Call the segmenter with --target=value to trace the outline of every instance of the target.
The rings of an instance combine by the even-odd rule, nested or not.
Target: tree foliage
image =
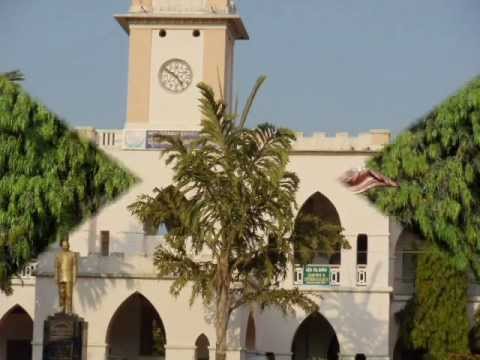
[[[369,162],[368,166],[399,182],[400,188],[377,190],[370,192],[369,196],[381,209],[437,246],[452,257],[454,265],[460,270],[464,270],[471,266],[478,278],[479,272],[480,226],[480,78],[476,78],[456,94],[441,104],[406,131],[398,136],[393,144],[389,145]]]
[[[310,312],[317,309],[317,304],[297,289],[283,289],[278,286],[287,274],[287,266],[293,255],[292,237],[296,207],[295,196],[299,183],[298,177],[286,169],[294,136],[291,131],[264,124],[250,130],[244,126],[254,95],[264,80],[260,79],[250,97],[242,116],[229,115],[223,100],[216,100],[212,89],[203,83],[198,86],[201,92],[200,106],[202,114],[201,128],[198,140],[188,143],[176,136],[164,136],[159,139],[169,145],[164,153],[167,165],[173,168],[174,173],[172,186],[154,190],[154,195],[142,195],[129,209],[150,228],[155,228],[164,223],[168,231],[164,244],[156,249],[154,260],[160,276],[175,275],[170,291],[177,296],[187,285],[192,285],[191,301],[200,296],[207,305],[214,304],[217,341],[217,359],[225,359],[227,329],[230,316],[234,310],[246,304],[255,303],[263,307],[275,305],[285,312],[290,311],[297,305]],[[346,244],[338,227],[327,226],[319,219],[307,219],[313,233],[318,234],[319,241],[313,241],[310,246],[311,251],[328,250],[332,248],[331,243]],[[314,237],[310,233],[305,237],[298,230],[294,236],[297,241],[311,241]]]
[[[409,302],[400,317],[401,321],[400,338],[406,348],[411,350],[415,350],[424,354],[423,359],[434,360],[447,360],[450,353],[463,354],[469,353],[469,347],[468,336],[470,327],[467,314],[468,292],[469,279],[466,272],[458,270],[447,254],[435,245],[430,245],[419,254],[417,266],[416,289],[414,296]]]
[[[11,291],[10,282],[11,277],[18,273],[26,264],[37,256],[60,235],[68,232],[108,202],[119,196],[123,192],[134,182],[135,178],[100,151],[91,142],[81,138],[76,132],[72,131],[54,114],[38,102],[34,100],[17,84],[0,75],[0,289],[7,292]]]
[[[371,200],[385,212],[425,239],[427,250],[419,259],[414,300],[405,308],[404,315],[410,313],[413,317],[404,317],[403,325],[409,325],[401,333],[409,337],[410,344],[415,348],[425,351],[429,359],[447,359],[449,353],[468,353],[467,289],[468,285],[467,273],[471,270],[479,277],[480,231],[480,78],[475,78],[461,90],[441,104],[396,138],[395,142],[385,148],[369,162],[368,166],[399,182],[400,188],[380,189],[372,191],[368,194]]]

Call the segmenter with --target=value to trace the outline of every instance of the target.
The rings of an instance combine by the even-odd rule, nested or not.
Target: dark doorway
[[[6,355],[7,360],[29,360],[32,358],[32,354],[31,341],[29,340],[7,340],[7,344],[6,349],[7,357]]]
[[[117,310],[110,322],[107,334],[108,354],[113,358],[139,359],[145,357],[156,357],[165,358],[165,352],[166,336],[164,327],[161,318],[151,303],[141,294],[135,293],[123,302]]]
[[[31,360],[32,356],[32,350],[31,345],[33,333],[33,322],[31,318],[21,306],[16,305],[1,318],[0,323],[0,359],[11,360]]]
[[[295,335],[292,347],[292,360],[309,360],[313,359],[322,360],[339,360],[340,346],[335,331],[328,321],[319,313],[314,313],[305,319],[299,327]]]

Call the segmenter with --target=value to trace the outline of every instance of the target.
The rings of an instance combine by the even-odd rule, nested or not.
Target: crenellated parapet
[[[327,136],[327,134],[322,132],[315,133],[311,136],[306,136],[302,133],[296,133],[297,139],[293,147],[294,151],[320,151],[343,152],[374,152],[379,150],[390,142],[391,136],[390,132],[388,130],[380,129],[375,129],[368,132],[353,136],[346,132],[340,132],[333,136]]]
[[[196,13],[229,14],[236,14],[236,7],[233,0],[132,0],[129,12],[132,13],[148,13],[152,14],[167,13]]]
[[[329,136],[325,133],[315,133],[309,137],[300,132],[296,133],[296,140],[293,146],[293,152],[375,152],[380,150],[391,141],[391,133],[387,130],[379,129],[375,129],[368,132],[353,136],[345,132],[338,133],[334,136]],[[126,150],[161,150],[165,148],[165,144],[160,144],[155,141],[157,134],[179,135],[187,140],[193,140],[198,136],[198,132],[192,131],[172,131],[131,129],[109,129],[77,128],[77,131],[83,136],[95,142],[99,147]]]

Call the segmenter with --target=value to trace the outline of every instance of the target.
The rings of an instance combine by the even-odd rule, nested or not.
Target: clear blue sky
[[[236,91],[244,98],[258,75],[267,74],[269,79],[257,101],[251,124],[266,121],[309,133],[315,131],[358,133],[372,128],[388,128],[396,134],[480,72],[480,0],[361,0],[238,0],[240,9],[252,40],[238,43],[236,55]],[[20,68],[27,77],[25,85],[30,92],[73,125],[91,125],[98,128],[122,127],[125,122],[128,44],[127,37],[111,16],[128,9],[129,0],[88,0],[76,1],[54,0],[0,0],[0,71]]]

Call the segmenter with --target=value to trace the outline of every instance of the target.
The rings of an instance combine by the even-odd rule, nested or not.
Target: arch
[[[341,222],[339,214],[334,204],[329,198],[319,191],[317,191],[308,198],[302,205],[299,212],[306,211],[312,214],[317,214],[321,218],[326,221],[330,223],[336,224],[341,226]]]
[[[15,304],[8,310],[5,313],[0,319],[0,328],[3,321],[5,319],[13,312],[22,312],[26,314],[33,323],[33,319],[32,317],[27,311],[24,307],[19,304]]]
[[[202,333],[197,339],[195,342],[195,360],[209,360],[209,351],[210,343],[206,335]]]
[[[245,347],[247,351],[255,351],[256,347],[256,330],[255,321],[252,312],[250,312],[247,323],[245,341]]]
[[[144,296],[137,291],[126,299],[117,309],[110,320],[106,333],[106,340],[109,356],[122,356],[135,358],[141,356],[165,356],[166,332],[161,318],[157,311],[150,301]]]
[[[336,225],[341,227],[341,222],[339,214],[336,208],[330,199],[328,199],[325,195],[318,191],[317,191],[306,200],[301,207],[297,215],[295,222],[295,227],[300,226],[301,223],[299,221],[303,215],[313,216],[327,223]],[[318,254],[309,262],[313,264],[325,264],[340,265],[341,261],[341,248],[340,245],[330,257],[325,254]]]
[[[0,320],[0,358],[8,360],[30,360],[32,356],[32,349],[31,344],[33,337],[33,320],[31,317],[23,307],[17,304],[7,311]]]
[[[408,229],[403,229],[398,237],[398,238],[395,244],[395,253],[402,250],[419,250],[422,246],[423,245],[422,240],[419,236]]]
[[[317,358],[331,360],[338,360],[340,352],[340,345],[335,331],[333,327],[330,323],[324,316],[317,312],[310,315],[300,324],[295,333],[291,346],[292,360],[306,360],[312,358]]]
[[[399,338],[396,343],[393,354],[393,360],[422,360],[425,354],[423,351],[417,350],[412,350],[407,348],[404,344],[401,338]]]

